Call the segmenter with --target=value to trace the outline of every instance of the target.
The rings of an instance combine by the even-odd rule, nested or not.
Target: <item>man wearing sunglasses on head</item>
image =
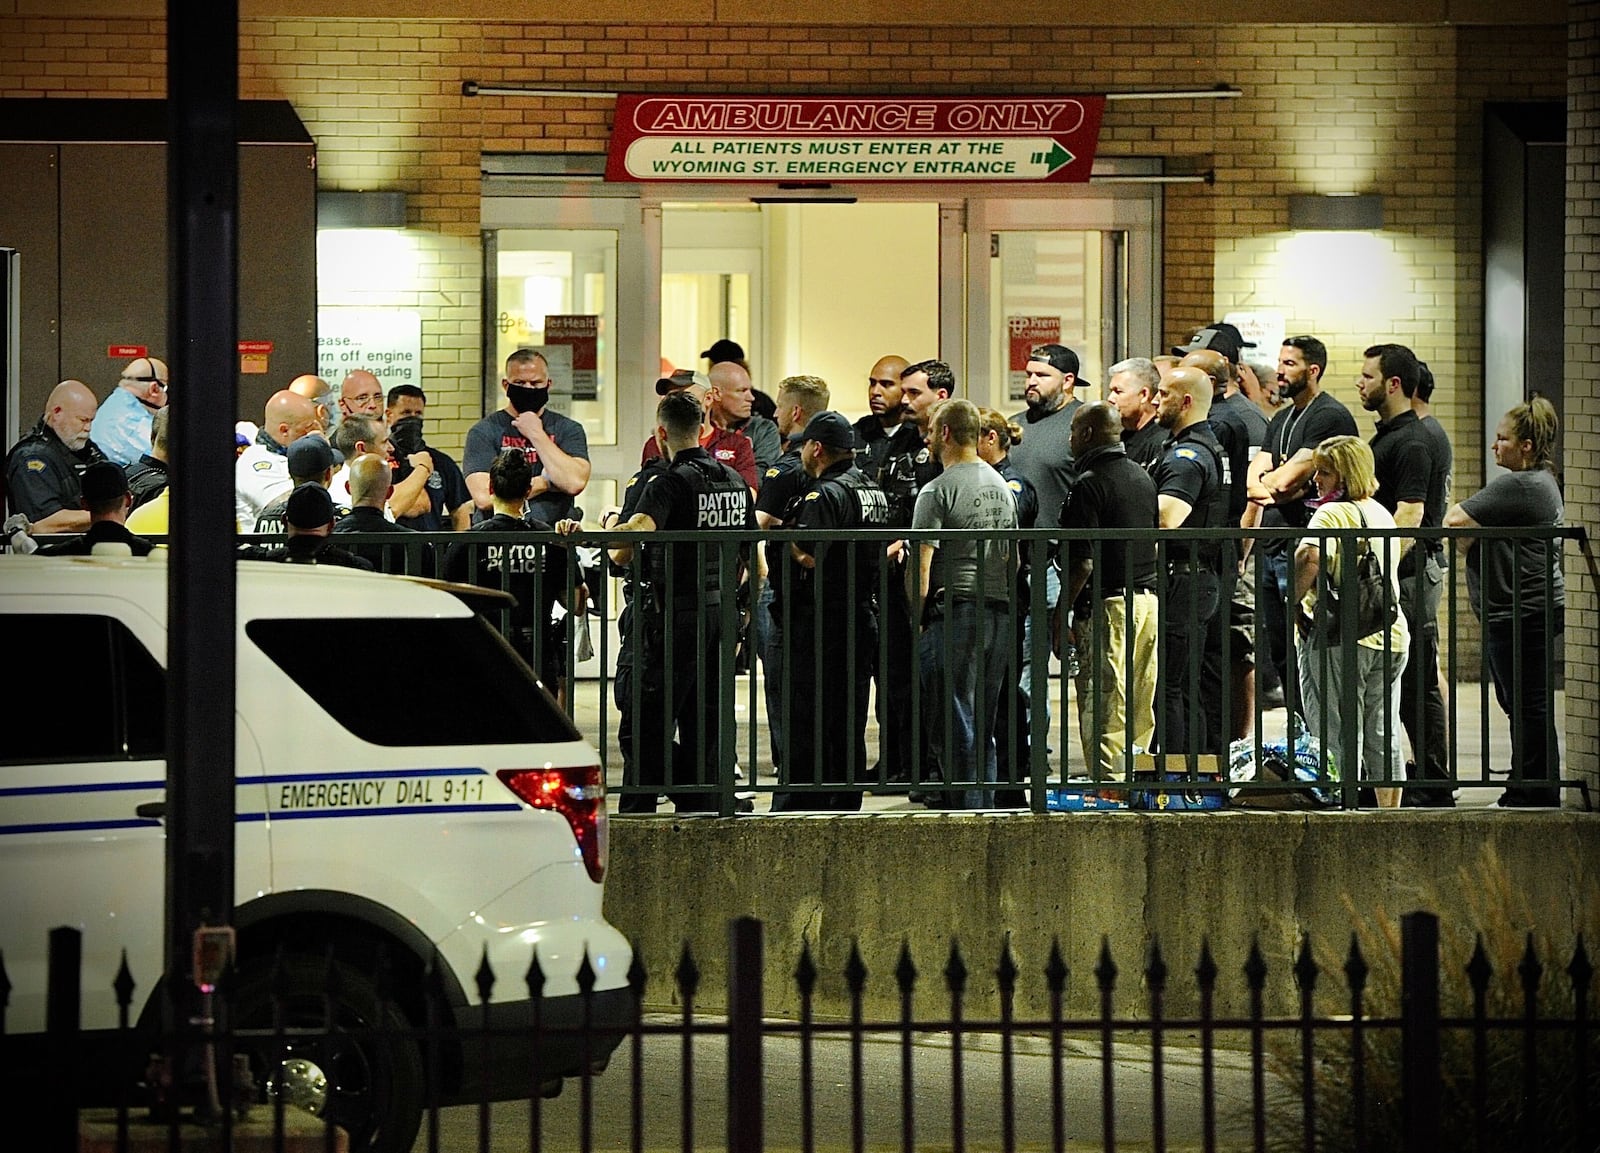
[[[154,414],[168,403],[169,375],[167,364],[157,358],[141,357],[128,363],[122,371],[118,385],[99,407],[90,430],[90,436],[107,458],[124,467],[135,464],[151,446],[151,431]]]
[[[543,355],[531,349],[518,349],[507,358],[502,385],[506,398],[504,406],[481,419],[468,432],[462,464],[479,521],[494,515],[488,470],[499,453],[512,447],[523,452],[534,467],[534,480],[525,515],[552,524],[569,516],[576,498],[586,487],[590,474],[586,433],[581,423],[546,407],[550,391],[549,367]]]

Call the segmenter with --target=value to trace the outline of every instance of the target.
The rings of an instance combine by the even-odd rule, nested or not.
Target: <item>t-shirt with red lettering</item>
[[[464,475],[487,474],[499,452],[513,448],[525,453],[533,467],[533,476],[543,474],[543,466],[534,447],[513,424],[513,414],[501,408],[478,421],[467,433],[462,468]],[[539,415],[547,432],[558,448],[569,455],[584,460],[589,460],[586,432],[580,423],[546,407]],[[574,497],[553,488],[528,502],[527,517],[553,524],[569,515],[574,505]],[[474,518],[479,521],[486,519],[489,514],[481,512]]]

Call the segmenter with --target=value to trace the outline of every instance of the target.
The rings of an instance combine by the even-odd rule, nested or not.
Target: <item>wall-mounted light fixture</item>
[[[403,229],[406,225],[406,194],[400,192],[344,191],[317,191],[317,228],[321,230],[366,228]]]
[[[1376,194],[1333,194],[1329,195],[1299,194],[1288,197],[1288,224],[1292,231],[1366,231],[1381,230],[1384,226],[1383,196]]]

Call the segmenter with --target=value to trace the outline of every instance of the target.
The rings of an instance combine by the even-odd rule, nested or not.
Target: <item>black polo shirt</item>
[[[1151,471],[1158,495],[1172,496],[1192,507],[1181,528],[1214,528],[1221,524],[1226,514],[1227,491],[1223,484],[1223,455],[1220,443],[1207,422],[1201,421],[1182,430],[1163,444],[1161,455]],[[1173,541],[1166,546],[1168,563],[1189,563],[1191,546],[1189,541]],[[1200,544],[1199,558],[1202,565],[1214,566],[1218,553],[1218,542],[1214,540]]]
[[[1389,420],[1378,423],[1370,443],[1374,459],[1374,470],[1379,486],[1374,498],[1393,514],[1400,503],[1422,502],[1424,508],[1421,526],[1439,527],[1446,509],[1449,478],[1449,459],[1441,459],[1436,438],[1414,411],[1407,409]],[[1441,542],[1419,542],[1434,551],[1441,547]]]
[[[1248,502],[1248,473],[1250,462],[1263,446],[1268,426],[1266,418],[1258,407],[1240,393],[1215,399],[1209,413],[1209,423],[1223,450],[1227,469],[1224,481],[1228,488],[1228,514],[1231,525],[1238,525]]]
[[[1121,444],[1095,448],[1079,458],[1079,473],[1061,509],[1060,524],[1063,529],[1154,529],[1159,523],[1156,485],[1146,470],[1131,459]],[[1116,595],[1127,589],[1154,590],[1156,583],[1156,546],[1153,538],[1134,542],[1075,540],[1065,543],[1066,567],[1087,557],[1097,565],[1102,595]],[[1095,579],[1092,575],[1084,595],[1093,596]]]
[[[1168,432],[1153,418],[1140,428],[1135,430],[1123,429],[1122,442],[1130,459],[1144,467],[1152,467],[1159,457]]]

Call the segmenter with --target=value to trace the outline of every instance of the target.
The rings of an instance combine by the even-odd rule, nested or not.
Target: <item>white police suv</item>
[[[272,982],[294,1025],[321,1028],[331,949],[336,1014],[349,1043],[308,1045],[264,1079],[346,1129],[353,1149],[404,1152],[416,1135],[424,1102],[527,1097],[534,1067],[544,1082],[602,1066],[622,1034],[611,1031],[581,1045],[575,1033],[543,1033],[535,1067],[530,1050],[535,1009],[524,978],[536,953],[546,981],[537,1012],[545,1027],[580,1021],[577,973],[586,954],[597,977],[588,1020],[617,1029],[630,1019],[629,944],[601,915],[608,821],[597,754],[489,624],[449,592],[425,583],[334,568],[240,562],[237,567],[236,880],[237,1026],[270,1027]],[[0,694],[0,957],[13,988],[4,1026],[9,1039],[44,1028],[47,932],[67,924],[83,930],[83,1028],[108,1031],[118,1023],[112,984],[124,950],[138,986],[134,1014],[154,1025],[163,936],[167,577],[163,549],[148,558],[0,556],[0,612],[9,672]],[[495,1036],[490,1067],[481,1068],[479,1043],[423,1045],[428,981],[436,992],[435,1038],[485,1020],[473,978],[485,956],[498,977],[487,1015]],[[408,675],[390,679],[381,663],[349,655],[405,653]],[[379,970],[393,973],[389,997],[377,987]]]

